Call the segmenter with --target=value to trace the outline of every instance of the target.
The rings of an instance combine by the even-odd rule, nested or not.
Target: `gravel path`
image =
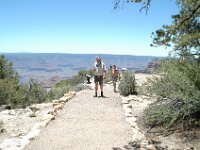
[[[127,123],[125,117],[121,102],[122,101],[118,93],[114,93],[112,85],[105,85],[104,88],[104,94],[107,98],[99,98],[101,97],[93,98],[94,90],[85,90],[78,93],[73,99],[66,103],[64,108],[58,113],[58,117],[54,120],[50,122],[48,126],[41,132],[39,136],[28,145],[24,150],[117,150],[128,149],[123,147],[132,141],[132,132],[130,124]]]

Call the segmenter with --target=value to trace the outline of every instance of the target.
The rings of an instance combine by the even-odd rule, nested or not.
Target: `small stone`
[[[40,122],[38,123],[37,123],[33,126],[31,130],[35,130],[44,128],[45,126],[46,128],[47,122]]]
[[[152,145],[148,145],[144,148],[147,150],[156,150],[156,148]]]
[[[40,129],[36,129],[31,131],[23,138],[29,140],[33,139],[38,136],[41,130]]]
[[[64,96],[59,99],[59,103],[63,102],[67,102],[68,100],[68,98]]]
[[[46,114],[42,117],[42,121],[47,120],[53,120],[51,119],[55,118],[55,116],[51,114]]]
[[[146,148],[147,144],[148,146],[148,141],[146,140],[142,140],[140,144],[141,149],[142,148]]]
[[[54,106],[54,109],[59,110],[63,108],[65,106],[61,104]]]

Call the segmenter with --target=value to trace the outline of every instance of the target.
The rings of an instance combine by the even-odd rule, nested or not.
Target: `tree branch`
[[[192,10],[191,14],[189,15],[190,16],[181,21],[179,25],[177,26],[175,30],[181,27],[186,21],[191,19],[198,10],[200,7],[200,2],[196,8]]]
[[[140,9],[141,12],[144,8],[146,12],[146,15],[148,11],[151,3],[151,0],[145,0],[147,1],[142,3],[145,5],[141,8]]]

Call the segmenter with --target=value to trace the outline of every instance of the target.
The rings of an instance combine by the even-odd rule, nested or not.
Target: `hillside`
[[[130,70],[134,70],[143,69],[146,67],[149,62],[157,58],[158,57],[142,56],[119,55],[112,55],[84,54],[64,54],[36,53],[7,53],[5,54],[4,54],[9,61],[13,63],[13,67],[20,75],[20,79],[23,83],[24,82],[28,81],[28,79],[33,78],[35,78],[42,82],[43,86],[49,87],[53,84],[61,80],[66,78],[70,78],[75,75],[76,75],[78,71],[86,69],[90,69],[95,60],[96,56],[100,56],[103,60],[107,66],[108,69],[111,64],[116,64],[118,68],[126,67]]]

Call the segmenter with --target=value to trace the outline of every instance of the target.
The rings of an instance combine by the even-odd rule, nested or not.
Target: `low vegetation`
[[[83,70],[79,71],[77,75],[75,75],[72,79],[66,80],[64,80],[58,83],[48,92],[41,85],[38,81],[34,79],[30,79],[28,83],[26,84],[20,83],[18,79],[19,76],[17,72],[14,71],[12,67],[12,63],[8,62],[6,58],[2,55],[1,57],[0,55],[0,105],[8,105],[12,108],[20,107],[21,108],[25,108],[25,107],[35,103],[40,103],[53,100],[53,99],[57,99],[63,96],[63,95],[71,90],[75,90],[77,91],[87,88],[79,84],[84,82],[86,78],[86,74],[92,75],[94,73],[90,70]]]
[[[159,70],[159,77],[155,77],[148,80],[148,81],[144,86],[147,94],[157,99],[149,108],[145,110],[146,118],[146,124],[150,126],[161,125],[167,128],[173,127],[178,124],[182,125],[183,128],[194,127],[200,126],[200,94],[200,63],[194,58],[190,57],[190,58],[184,60],[176,59],[164,60],[161,66],[162,66]]]
[[[131,94],[137,94],[136,87],[135,75],[131,72],[127,71],[126,71],[122,74],[122,78],[119,84],[119,91],[121,95],[127,96]]]

